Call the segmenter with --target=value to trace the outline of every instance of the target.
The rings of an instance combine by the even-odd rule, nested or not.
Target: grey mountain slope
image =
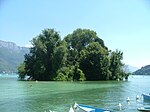
[[[142,67],[133,73],[133,74],[138,75],[150,75],[150,65],[145,65],[147,66]]]
[[[20,64],[21,63],[24,61],[24,55],[29,52],[29,48],[17,46],[16,44],[12,42],[8,42],[0,40],[0,72],[16,72],[17,70],[17,68]]]
[[[130,65],[125,65],[123,68],[124,71],[128,73],[132,73],[137,70],[138,70],[138,68]]]

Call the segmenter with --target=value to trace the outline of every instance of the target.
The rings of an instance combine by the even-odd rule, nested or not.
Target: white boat
[[[150,106],[146,107],[139,107],[138,110],[141,111],[150,112]]]
[[[100,108],[96,108],[94,107],[81,104],[79,104],[75,103],[73,108],[71,107],[69,111],[70,112],[112,112],[109,110]]]

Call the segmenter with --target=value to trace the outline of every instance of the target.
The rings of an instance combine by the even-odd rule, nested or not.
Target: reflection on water
[[[136,97],[138,94],[139,96],[143,93],[149,93],[150,84],[150,76],[136,76],[132,77],[127,81],[106,81],[84,82],[46,82],[38,81],[37,83],[34,81],[17,81],[17,76],[15,77],[4,77],[0,76],[0,93],[1,97],[0,102],[0,109],[4,111],[5,112],[15,111],[22,112],[42,112],[50,110],[53,110],[59,112],[68,112],[70,106],[74,104],[74,102],[80,103],[97,107],[105,108],[116,111],[119,111],[119,102],[122,106],[122,108],[121,112],[138,112],[137,108],[143,105],[143,102],[140,98],[137,102]],[[127,97],[131,98],[129,102],[127,102]],[[144,104],[145,105],[150,104],[148,103]]]

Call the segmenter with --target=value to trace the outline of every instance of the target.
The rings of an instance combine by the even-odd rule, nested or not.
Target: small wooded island
[[[92,30],[88,29],[77,29],[71,34],[69,34],[62,39],[61,38],[58,32],[53,29],[44,29],[41,34],[31,40],[33,47],[30,48],[30,53],[25,55],[25,59],[23,63],[18,67],[18,71],[20,80],[22,80],[27,76],[29,76],[31,80],[48,81],[55,81],[53,80],[60,81],[84,81],[84,80],[88,81],[111,80],[120,80],[127,79],[129,75],[129,74],[124,72],[122,68],[124,65],[121,61],[123,58],[123,52],[116,50],[117,51],[112,51],[108,49],[105,45],[103,40],[98,37],[96,32]]]

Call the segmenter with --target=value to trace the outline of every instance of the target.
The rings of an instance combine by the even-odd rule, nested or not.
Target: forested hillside
[[[24,47],[20,47],[16,45],[16,44],[12,42],[8,42],[0,40],[0,73],[6,72],[7,73],[13,72],[17,72],[17,68],[20,64],[21,63],[24,61],[24,55],[29,52],[29,49]]]
[[[133,73],[133,74],[138,75],[150,75],[150,65],[147,65],[138,70]]]

